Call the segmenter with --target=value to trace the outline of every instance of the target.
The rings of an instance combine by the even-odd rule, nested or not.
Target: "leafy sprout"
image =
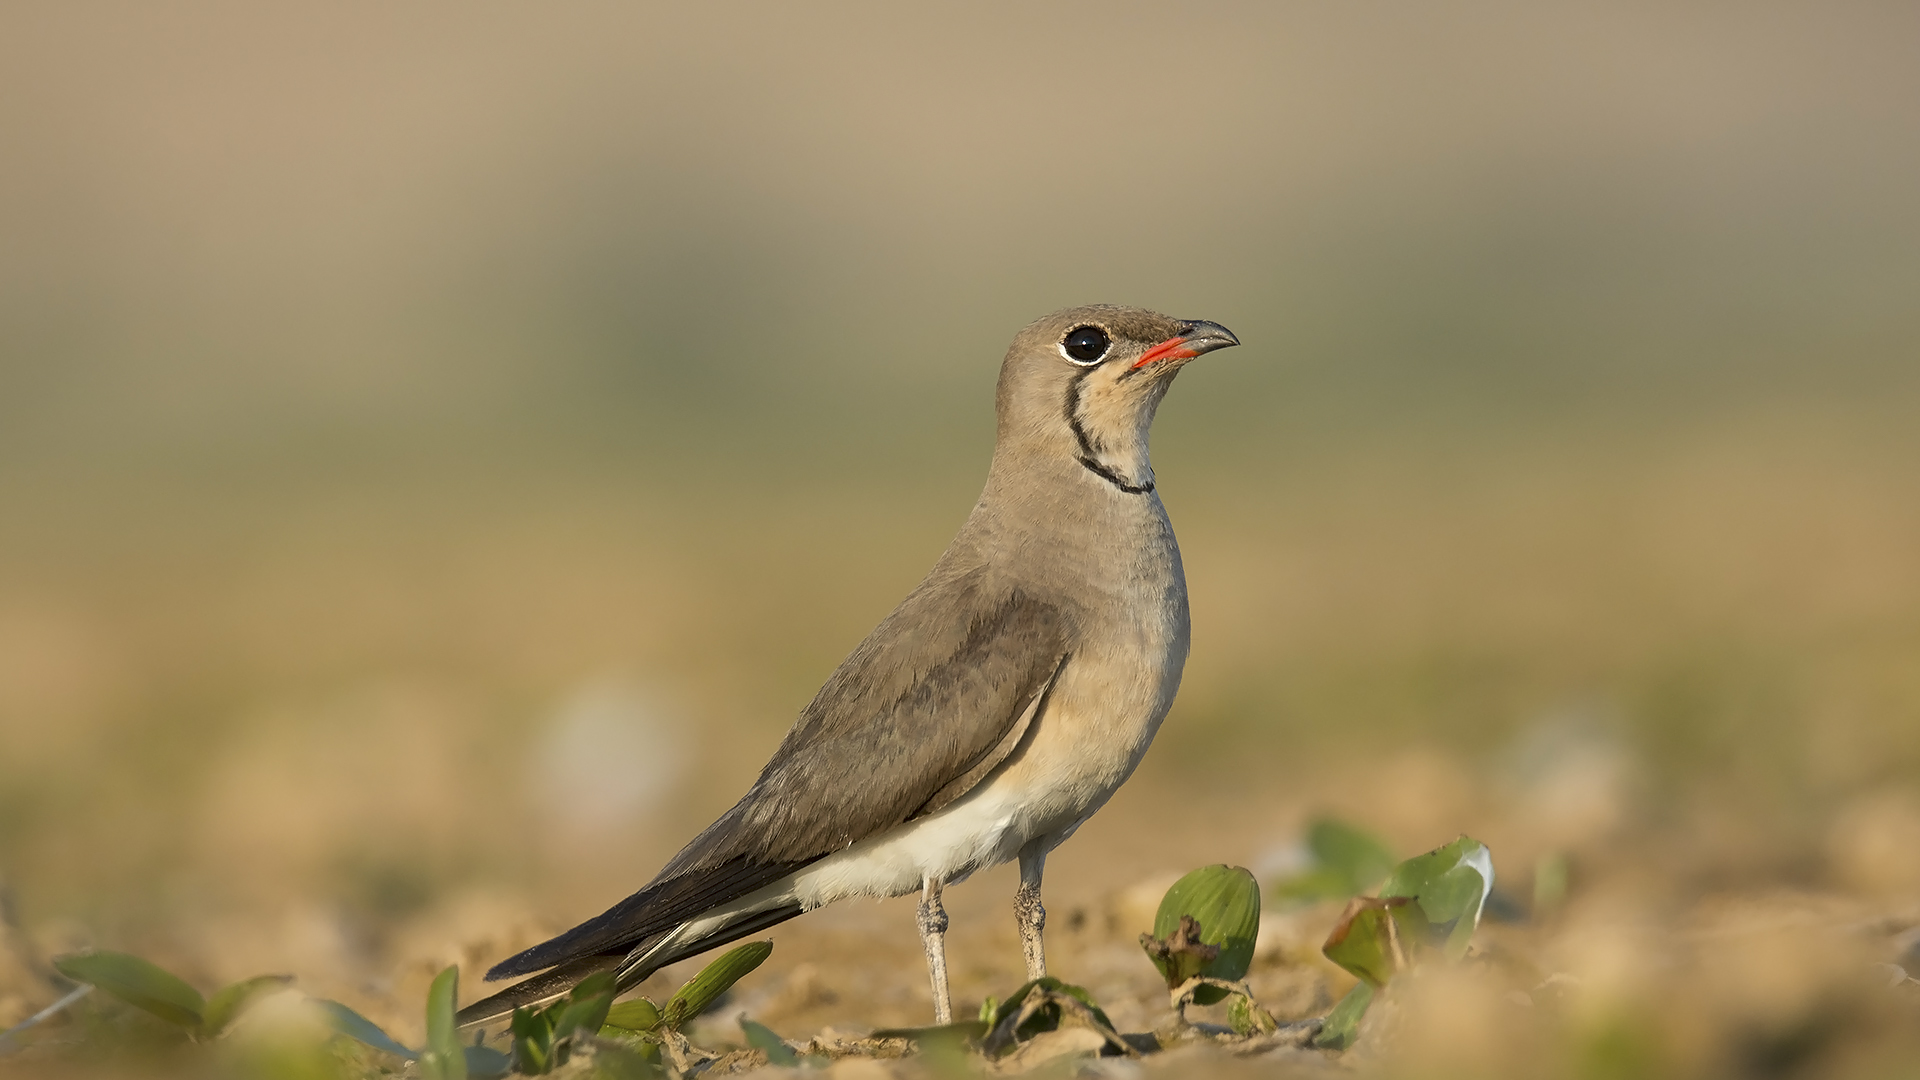
[[[1320,818],[1309,824],[1305,839],[1309,862],[1303,871],[1280,882],[1275,889],[1275,897],[1283,903],[1310,903],[1322,900],[1340,900],[1359,895],[1381,883],[1395,869],[1395,856],[1383,841],[1356,826],[1331,818]]]
[[[583,979],[567,996],[539,1010],[517,1009],[510,1022],[511,1056],[481,1045],[460,1045],[454,1019],[458,969],[450,966],[437,976],[428,994],[426,1049],[414,1051],[338,1001],[318,1002],[334,1031],[379,1051],[418,1062],[421,1077],[433,1080],[462,1080],[470,1076],[501,1076],[510,1069],[525,1075],[542,1075],[566,1063],[578,1049],[601,1035],[640,1040],[639,1053],[617,1048],[619,1054],[631,1054],[643,1068],[653,1069],[661,1042],[671,1037],[771,954],[772,943],[761,941],[741,946],[716,959],[675,993],[664,1010],[645,997],[614,1005],[617,986],[611,972]]]
[[[1142,934],[1141,945],[1173,991],[1195,977],[1226,981],[1243,980],[1250,967],[1257,939],[1261,907],[1260,888],[1252,874],[1243,868],[1217,864],[1192,871],[1180,879],[1166,892],[1156,914],[1153,935]],[[1192,1000],[1201,1005],[1214,1004],[1226,998],[1230,991],[1211,985],[1195,989]]]
[[[772,942],[760,941],[739,946],[709,964],[699,973],[676,991],[661,1010],[659,1026],[668,1030],[677,1031],[704,1011],[736,982],[762,964],[772,952]]]
[[[516,1071],[528,1075],[540,1075],[566,1063],[571,1056],[576,1044],[598,1034],[607,1022],[617,988],[613,972],[603,972],[584,979],[565,997],[541,1010],[516,1009],[511,1018],[512,1057]]]
[[[395,1040],[382,1029],[344,1004],[326,999],[316,1002],[334,1032],[381,1052],[417,1062],[420,1076],[428,1080],[466,1080],[469,1076],[494,1077],[506,1075],[511,1063],[507,1055],[484,1046],[460,1044],[455,1019],[458,979],[458,966],[450,966],[438,974],[429,988],[426,1014],[427,1046],[418,1052]]]
[[[766,1026],[749,1019],[742,1015],[739,1020],[739,1024],[750,1046],[764,1052],[770,1065],[786,1067],[793,1067],[801,1064],[801,1058],[779,1035]]]
[[[291,976],[269,975],[243,980],[225,987],[207,999],[183,979],[142,958],[130,954],[100,950],[68,955],[54,959],[54,967],[69,979],[89,985],[181,1029],[192,1039],[204,1041],[220,1037],[242,1013],[265,995],[292,982]]]
[[[426,1080],[467,1080],[468,1072],[464,1049],[459,1042],[456,1021],[456,1004],[458,981],[458,966],[450,966],[439,973],[429,988],[426,1013],[427,1047],[418,1057],[420,1075]]]
[[[1387,878],[1378,897],[1353,899],[1323,946],[1324,955],[1361,980],[1328,1016],[1313,1044],[1322,1048],[1345,1049],[1358,1037],[1358,1025],[1378,991],[1385,988],[1396,975],[1420,962],[1427,953],[1437,952],[1449,961],[1464,957],[1494,881],[1490,849],[1465,835],[1448,844],[1399,864]]]

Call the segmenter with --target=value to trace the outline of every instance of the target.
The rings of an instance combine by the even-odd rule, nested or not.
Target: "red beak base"
[[[1150,349],[1131,365],[1130,370],[1136,370],[1151,363],[1168,359],[1190,359],[1200,355],[1199,351],[1182,347],[1188,342],[1185,337],[1176,336],[1161,343]]]

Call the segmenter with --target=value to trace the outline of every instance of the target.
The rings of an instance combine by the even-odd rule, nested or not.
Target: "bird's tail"
[[[795,903],[744,913],[738,918],[718,926],[706,927],[696,937],[689,934],[696,921],[692,920],[644,940],[626,952],[611,952],[578,958],[561,964],[465,1007],[455,1019],[462,1030],[508,1021],[517,1008],[538,1009],[567,995],[577,983],[601,971],[616,971],[616,996],[633,988],[664,967],[781,923],[802,913],[803,907]]]
[[[496,993],[459,1011],[455,1022],[463,1029],[506,1022],[519,1008],[537,1009],[568,994],[574,986],[589,976],[618,967],[624,958],[623,953],[583,957],[557,966]]]

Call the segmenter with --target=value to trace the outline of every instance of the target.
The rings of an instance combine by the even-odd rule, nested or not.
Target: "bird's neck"
[[[1156,487],[1145,430],[1133,438],[1116,438],[1082,430],[1066,431],[1033,432],[1026,438],[1010,438],[1003,432],[990,467],[985,496],[994,501],[1009,497],[1021,502],[1032,496],[1067,502],[1090,498],[1100,503],[1116,496],[1124,500],[1151,496]]]
[[[1114,386],[1089,382],[1094,373],[1089,370],[1067,386],[1063,410],[1066,426],[1074,442],[1073,457],[1089,474],[1124,495],[1148,495],[1154,490],[1154,476],[1150,460],[1149,439],[1151,426],[1170,377],[1149,380],[1134,391],[1120,392]]]
[[[985,488],[956,543],[956,555],[963,561],[1016,567],[1021,579],[1074,584],[1104,593],[1164,573],[1178,575],[1172,528],[1156,491],[1130,482],[1126,491],[1081,463],[1070,440],[1038,456],[997,454]]]
[[[1100,403],[1080,398],[1069,399],[1066,417],[1073,440],[1072,455],[1075,461],[1090,474],[1124,495],[1144,495],[1154,491],[1154,475],[1150,458],[1149,434],[1157,396],[1143,408],[1124,413],[1103,409]]]
[[[1092,451],[1084,448],[1075,458],[1081,466],[1096,478],[1110,485],[1119,493],[1129,495],[1143,495],[1152,493],[1155,488],[1154,476],[1146,446],[1142,444],[1135,453],[1106,450]]]
[[[1075,438],[1052,438],[1043,443],[997,447],[978,508],[998,528],[1013,528],[1028,536],[1070,536],[1089,531],[1103,533],[1131,522],[1165,517],[1154,485],[1154,476],[1145,444],[1121,448],[1096,446],[1093,453],[1085,452]]]

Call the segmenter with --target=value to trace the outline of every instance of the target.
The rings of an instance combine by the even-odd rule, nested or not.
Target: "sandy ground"
[[[1704,865],[1693,845],[1628,829],[1597,837],[1572,855],[1572,888],[1551,910],[1531,911],[1531,867],[1495,852],[1500,894],[1462,965],[1427,968],[1393,988],[1369,1016],[1360,1044],[1343,1056],[1294,1047],[1298,1037],[1245,1044],[1179,1034],[1162,984],[1137,945],[1165,888],[1190,862],[1285,860],[1284,806],[1211,831],[1205,806],[1174,822],[1158,814],[1165,793],[1143,789],[1126,797],[1063,850],[1050,868],[1050,970],[1092,992],[1122,1033],[1157,1033],[1167,1049],[1138,1060],[1084,1059],[1075,1068],[1108,1075],[1195,1075],[1362,1068],[1481,1075],[1896,1076],[1920,1054],[1920,982],[1920,904],[1902,881],[1827,874],[1824,884],[1724,883],[1727,868]],[[463,888],[386,927],[298,901],[209,922],[191,918],[154,928],[152,956],[204,986],[270,969],[297,973],[299,992],[343,1000],[411,1044],[422,1039],[421,1002],[433,973],[454,962],[468,975],[463,1001],[478,996],[472,973],[559,928],[585,908],[573,896],[540,902],[497,888]],[[945,1075],[895,1044],[861,1043],[873,1030],[930,1023],[930,997],[910,899],[840,904],[772,930],[773,956],[688,1031],[694,1044],[721,1056],[705,1068],[716,1073],[756,1067],[737,1022],[744,1015],[770,1027],[798,1049],[836,1057],[830,1076]],[[1249,987],[1281,1022],[1320,1017],[1354,982],[1318,952],[1341,907],[1324,902],[1301,907],[1267,906]],[[1004,996],[1023,980],[1009,905],[1015,875],[1003,867],[948,891],[949,951],[957,1014],[969,1016],[987,995]],[[0,1021],[11,1023],[54,996],[38,965],[45,952],[74,944],[75,927],[53,923],[13,933],[0,976]],[[172,1071],[175,1060],[70,1055],[80,1029],[57,1022],[35,1032],[36,1047],[0,1065],[5,1075],[38,1075],[43,1070]],[[691,960],[654,976],[640,991],[661,1001],[700,965]],[[1192,1010],[1194,1021],[1225,1023],[1220,1007]],[[1883,831],[1912,823],[1881,820]]]

